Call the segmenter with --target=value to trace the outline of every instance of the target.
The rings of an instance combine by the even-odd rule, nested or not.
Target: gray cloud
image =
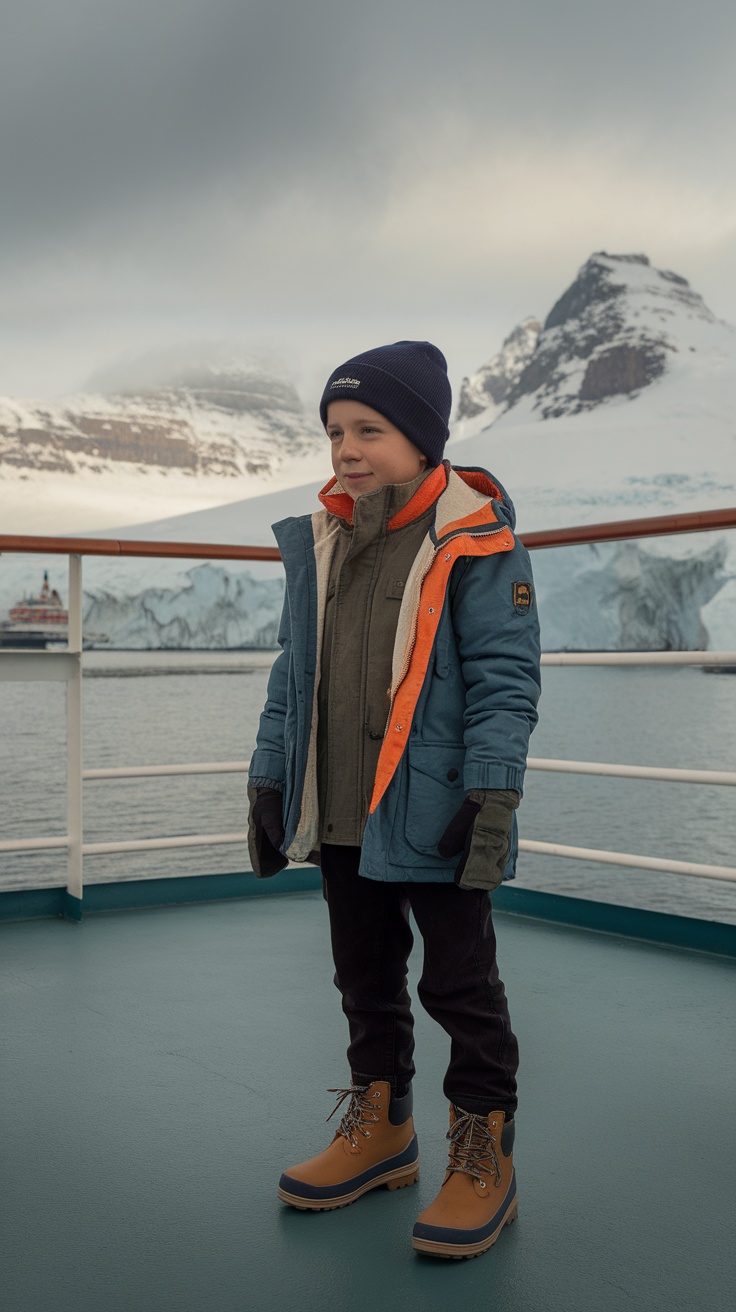
[[[647,246],[655,262],[686,262],[682,271],[719,286],[718,271],[734,267],[734,192],[729,170],[736,12],[725,0],[624,0],[615,8],[578,0],[456,1],[376,0],[369,8],[322,0],[303,4],[225,0],[22,0],[4,18],[0,76],[0,250],[1,390],[67,387],[126,346],[234,332],[295,342],[312,309],[311,335],[327,344],[372,328],[404,335],[407,323],[447,326],[460,355],[466,348],[462,320],[488,323],[488,351],[511,315],[540,311],[595,246]],[[312,340],[304,348],[316,361],[322,349]]]

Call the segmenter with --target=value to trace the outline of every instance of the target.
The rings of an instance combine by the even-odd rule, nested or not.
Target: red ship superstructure
[[[46,571],[39,596],[23,599],[10,609],[7,623],[0,623],[0,645],[20,647],[44,647],[48,641],[65,642],[68,632],[68,613],[57,590],[50,587]]]

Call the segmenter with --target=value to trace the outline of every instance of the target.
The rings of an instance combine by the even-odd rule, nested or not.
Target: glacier
[[[595,544],[535,551],[532,559],[544,649],[550,651],[736,650],[736,626],[720,625],[715,645],[709,606],[731,580],[725,566],[730,552],[726,540],[720,538],[685,555],[659,554],[634,542]]]
[[[730,580],[724,569],[729,549],[723,539],[682,558],[655,554],[634,543],[566,548],[534,552],[533,563],[544,649],[549,651],[620,650],[706,650],[713,647],[707,621],[708,607]],[[137,594],[114,595],[105,590],[85,593],[84,622],[87,631],[107,633],[109,646],[121,649],[194,649],[275,648],[284,591],[283,578],[257,579],[252,573],[207,563],[187,569],[185,581],[172,587],[149,586]],[[722,624],[716,649],[736,649],[736,634]]]
[[[674,540],[658,540],[645,547],[631,542],[557,548],[533,551],[532,561],[545,651],[602,650],[736,650],[736,573],[731,546],[724,535],[708,534]],[[84,633],[96,646],[148,650],[182,648],[213,650],[275,647],[284,593],[283,573],[278,562],[208,562],[192,565],[185,561],[93,557],[84,561]],[[5,557],[0,558],[0,614],[17,600],[36,591],[45,567],[51,582],[67,598],[66,562],[58,557]],[[210,542],[218,535],[209,530],[201,540]],[[253,543],[258,534],[250,531],[243,539]],[[195,541],[190,521],[187,541]]]
[[[86,591],[83,612],[84,628],[87,633],[106,635],[104,645],[117,649],[189,649],[194,650],[273,649],[276,645],[284,591],[283,578],[257,579],[248,571],[232,571],[218,564],[206,562],[188,569],[183,583],[171,587],[149,586],[139,593],[116,595],[105,589],[93,592]],[[103,646],[98,638],[95,645]]]

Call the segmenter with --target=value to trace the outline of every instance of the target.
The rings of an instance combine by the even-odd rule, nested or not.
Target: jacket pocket
[[[461,804],[465,795],[463,776],[465,753],[464,744],[438,744],[410,741],[408,752],[408,789],[405,833],[407,841],[416,851],[433,857],[438,864],[446,864],[437,852],[437,845],[449,822]]]

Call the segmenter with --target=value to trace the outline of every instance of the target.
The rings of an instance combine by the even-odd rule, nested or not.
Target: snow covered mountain
[[[681,276],[652,268],[645,256],[597,255],[590,258],[543,323],[527,318],[484,367],[463,383],[448,455],[455,465],[483,465],[508,488],[516,505],[519,531],[736,505],[736,331],[716,318]],[[533,560],[546,649],[736,649],[736,532],[536,552]],[[194,646],[269,645],[283,598],[280,566],[96,558],[84,563],[87,624],[123,646],[190,645]],[[95,534],[157,540],[272,544],[271,524],[286,515],[310,512],[329,471],[321,433],[308,474],[300,458],[275,474],[265,493],[175,516]],[[65,569],[59,558],[0,560],[0,612],[40,582],[40,567],[49,566],[51,582],[66,596]]]
[[[500,403],[490,396],[484,411],[458,414],[451,451],[454,463],[485,464],[511,487],[525,527],[590,521],[608,513],[616,517],[731,504],[736,496],[736,330],[716,317],[679,274],[653,269],[645,255],[596,255],[589,259],[549,313],[535,343],[527,334],[529,352]],[[461,395],[482,399],[482,370],[464,383]]]
[[[41,404],[0,398],[0,522],[5,533],[77,533],[101,524],[129,524],[133,512],[138,520],[205,507],[314,478],[324,465],[324,436],[316,420],[307,418],[295,388],[276,366],[252,359],[225,357],[137,369],[130,378],[118,371],[100,379],[101,390]]]
[[[500,352],[478,372],[463,381],[457,413],[458,421],[485,412],[486,426],[504,412],[513,410],[526,397],[530,402],[524,411],[544,420],[591,411],[614,398],[635,398],[665,374],[688,375],[696,383],[699,373],[674,357],[683,354],[714,354],[733,361],[736,344],[735,330],[718,320],[684,278],[671,271],[653,269],[646,254],[610,255],[603,252],[592,255],[579,271],[577,277],[552,308],[542,326],[528,318],[508,336]]]
[[[522,530],[736,505],[736,330],[718,320],[680,274],[654,269],[645,255],[592,255],[549,313],[537,337],[520,335],[513,377],[501,402],[489,394],[484,411],[463,410],[463,398],[484,399],[483,379],[499,357],[464,383],[450,454],[454,464],[489,467],[512,494]],[[736,648],[736,533],[650,540],[646,544],[567,549],[536,553],[534,561],[547,644],[553,648],[587,646]],[[518,358],[524,343],[529,349],[523,364]]]
[[[457,422],[483,416],[483,428],[506,409],[524,371],[536,348],[542,327],[538,320],[528,317],[508,335],[499,351],[486,365],[462,382],[456,414]]]

